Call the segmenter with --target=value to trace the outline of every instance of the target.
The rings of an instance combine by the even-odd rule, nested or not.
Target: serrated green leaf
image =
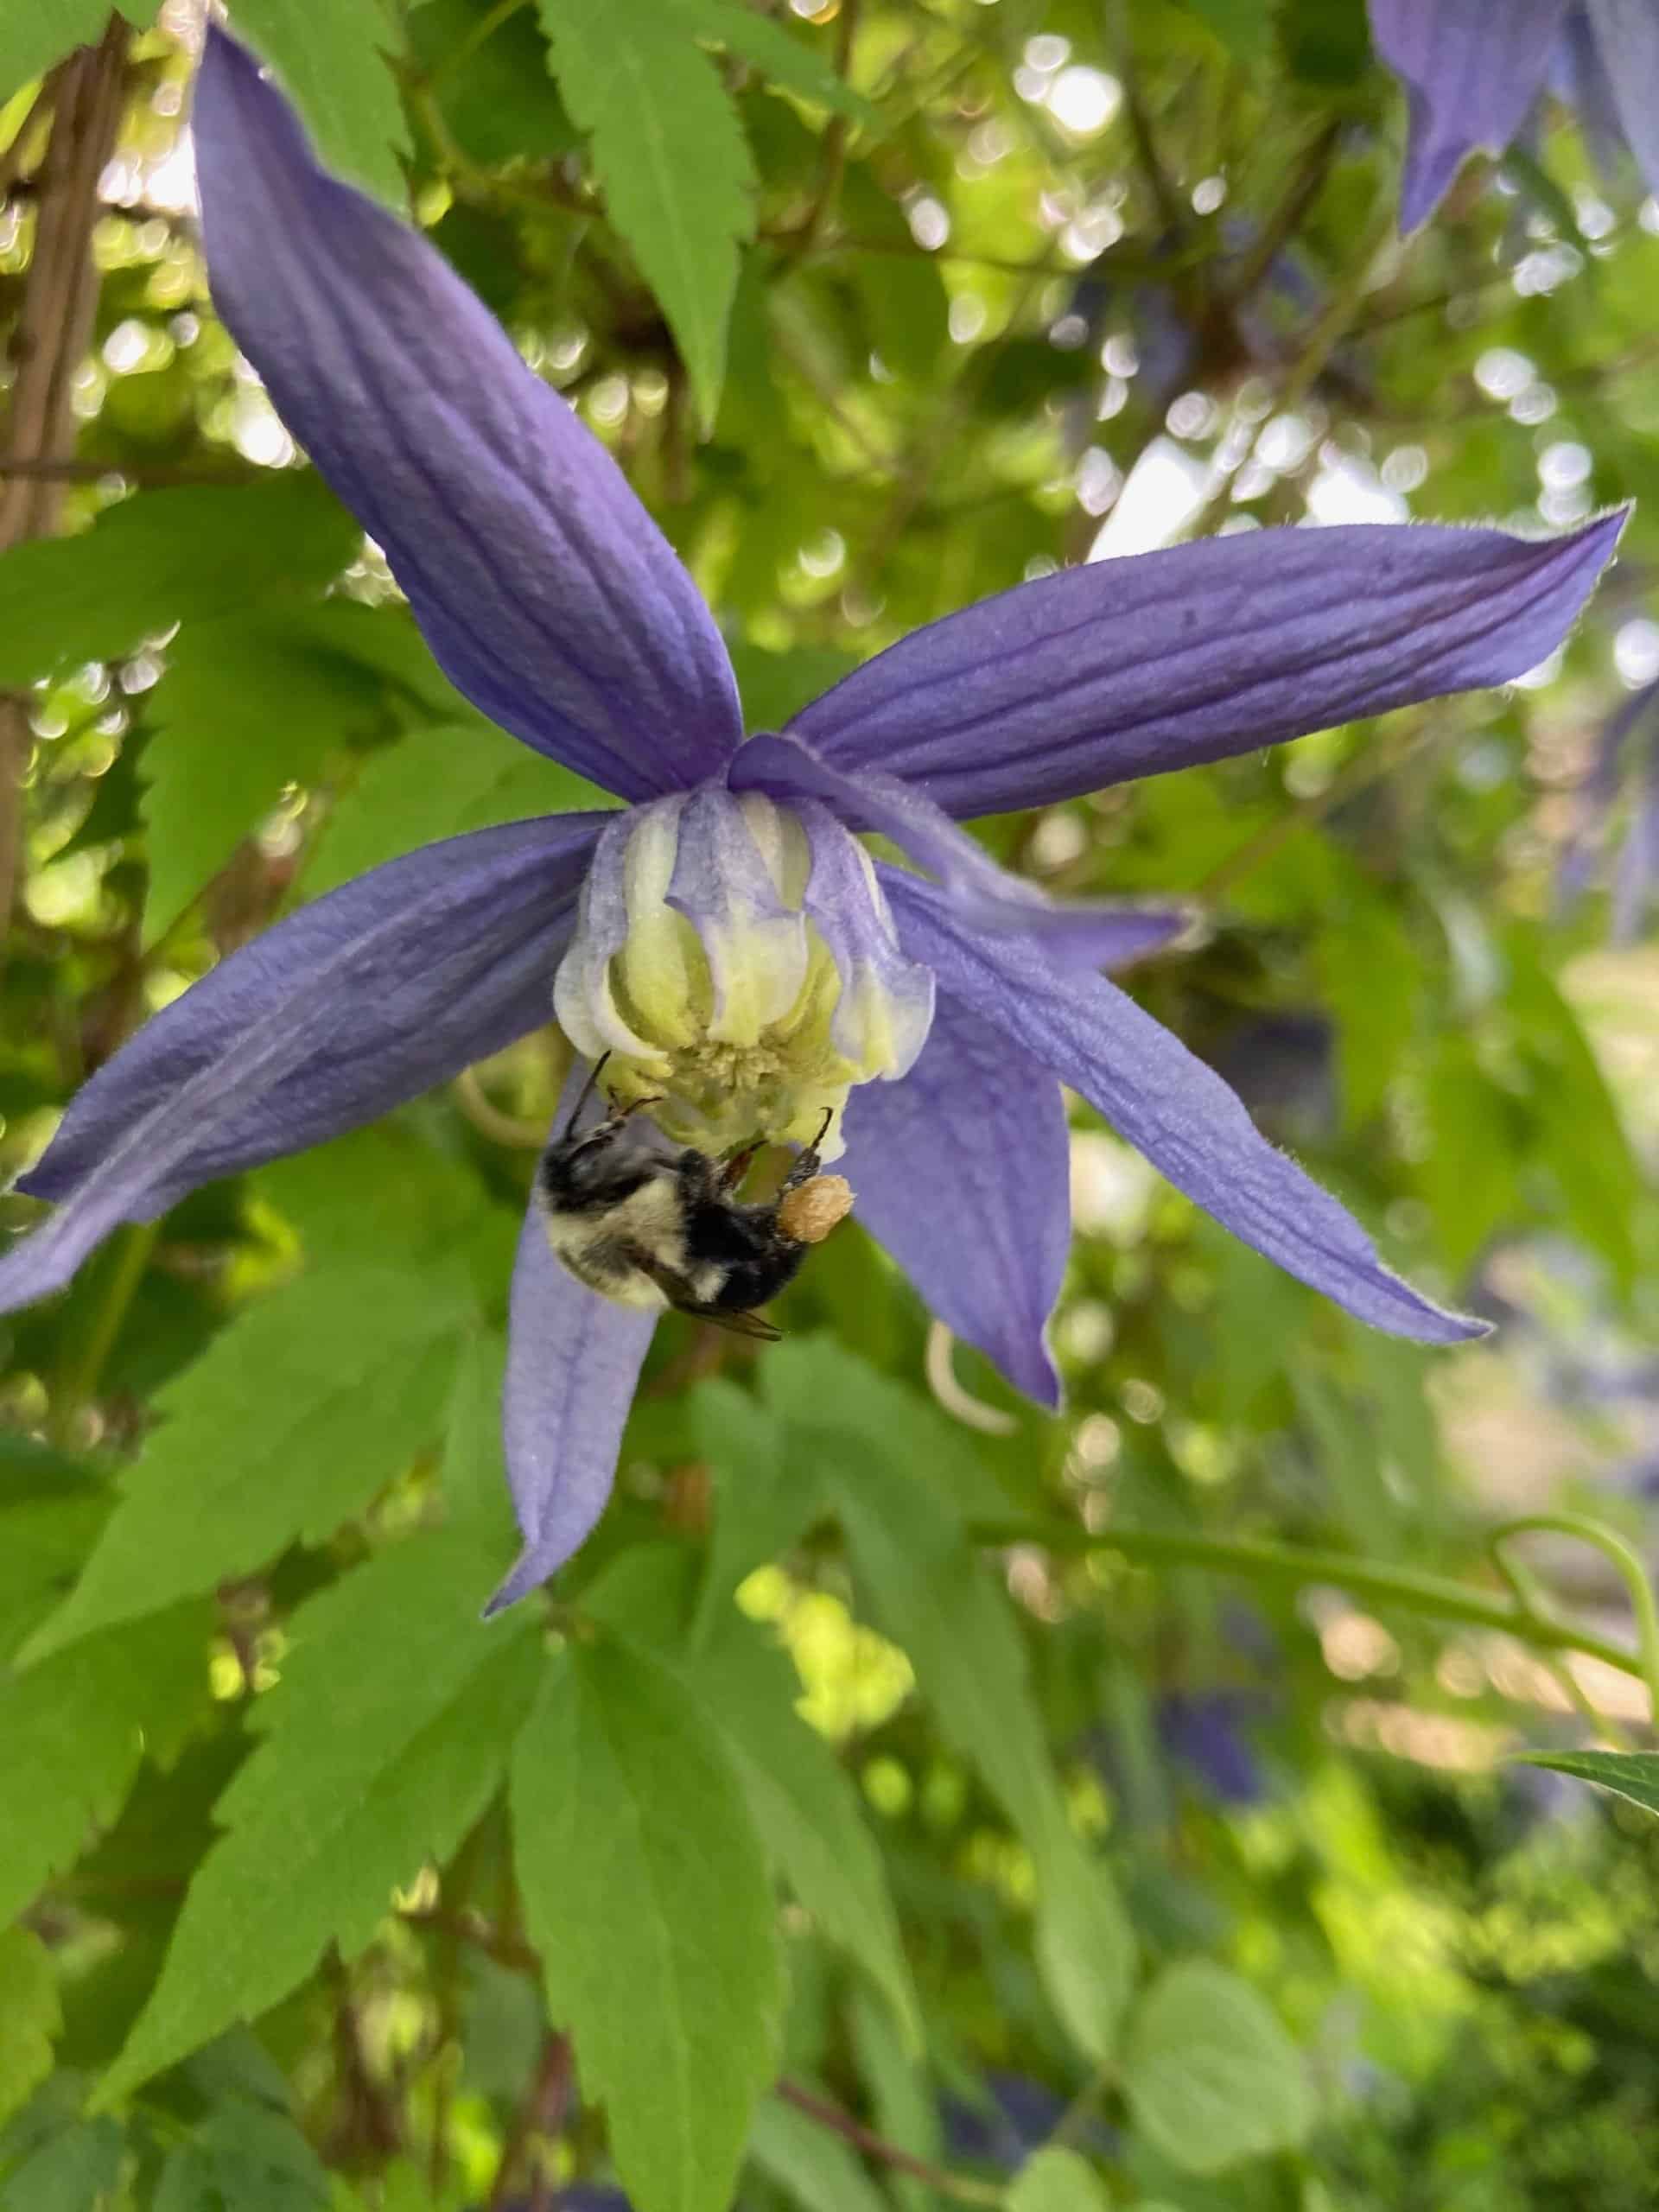
[[[205,887],[279,798],[287,784],[314,781],[331,753],[357,734],[374,734],[394,713],[382,674],[353,650],[375,620],[364,610],[326,608],[262,609],[186,626],[173,646],[149,711],[156,728],[143,760],[149,876],[145,931],[153,940]]]
[[[771,18],[735,0],[664,0],[664,12],[678,17],[690,37],[720,47],[752,65],[766,79],[852,120],[868,124],[879,124],[879,112],[837,73],[825,43],[817,49]]]
[[[416,1538],[352,1573],[295,1614],[280,1681],[253,1706],[249,1718],[263,1740],[220,1798],[216,1815],[228,1828],[191,1885],[157,1989],[99,2094],[106,2103],[234,2023],[267,2009],[301,1981],[331,1941],[349,1958],[368,1944],[398,1885],[407,1883],[428,1859],[443,1859],[481,1813],[502,1779],[512,1744],[534,1694],[541,1663],[538,1624],[528,1613],[485,1629],[478,1608],[499,1560],[459,1531]]]
[[[365,1266],[308,1274],[247,1313],[155,1402],[164,1418],[124,1482],[124,1495],[77,1588],[33,1642],[33,1657],[260,1566],[295,1540],[319,1542],[361,1507],[436,1434],[453,1375],[453,1352],[472,1307],[470,1285],[457,1268],[416,1272]]]
[[[828,1746],[796,1711],[803,1685],[782,1648],[733,1610],[723,1611],[688,1651],[681,1644],[690,1568],[677,1547],[655,1546],[631,1549],[583,1592],[584,1610],[655,1649],[696,1694],[706,1719],[712,1722],[744,1787],[756,1827],[770,1857],[803,1907],[863,1967],[903,2024],[912,2056],[920,2044],[919,2013],[880,1856],[850,1783]]]
[[[188,486],[144,492],[107,510],[91,530],[75,537],[27,542],[0,556],[0,593],[7,614],[0,632],[0,689],[15,689],[86,662],[118,657],[178,621],[207,620],[246,609],[270,595],[321,587],[340,574],[360,543],[361,530],[311,472],[275,472],[261,483],[235,486]]]
[[[754,168],[738,118],[714,66],[688,34],[683,18],[652,0],[537,0],[560,92],[574,118],[588,137],[593,167],[612,222],[628,244],[674,332],[703,422],[714,421],[723,375],[728,320],[738,276],[739,246],[753,234]]]
[[[328,2202],[328,2177],[316,2155],[292,2120],[284,2114],[240,2099],[210,2113],[188,2142],[172,2150],[163,2164],[149,2212],[315,2212]]]
[[[0,1822],[0,1921],[10,1919],[31,1900],[47,1879],[70,1866],[95,1828],[114,1819],[126,1796],[147,1742],[157,1757],[168,1755],[207,1707],[209,1608],[194,1603],[156,1612],[140,1623],[94,1637],[0,1683],[0,1772],[5,1776],[5,1816]]]
[[[614,806],[609,793],[533,752],[481,718],[418,728],[369,757],[353,785],[332,810],[315,860],[307,870],[304,887],[308,895],[319,895],[391,858],[429,842],[500,823],[556,812]]]
[[[1619,1795],[1652,1814],[1659,1815],[1659,1754],[1649,1752],[1621,1753],[1590,1751],[1583,1752],[1528,1752],[1516,1755],[1516,1762],[1540,1767],[1592,1783]]]
[[[910,1395],[833,1345],[807,1338],[780,1348],[766,1367],[767,1399],[785,1414],[789,1466],[817,1469],[836,1499],[859,1575],[883,1630],[909,1655],[945,1734],[974,1762],[1027,1840],[1038,1866],[1037,1961],[1052,2002],[1083,2048],[1100,2060],[1110,2054],[1134,1970],[1135,1945],[1108,1869],[1087,1859],[1069,1824],[1028,1683],[1026,1660],[1008,1605],[968,1542],[957,1503],[943,1491],[965,1453]],[[972,1461],[959,1483],[962,1505],[972,1509],[986,1476]]]
[[[400,156],[409,152],[408,130],[394,80],[384,56],[395,46],[395,28],[376,0],[331,0],[321,10],[313,0],[234,0],[232,23],[271,65],[304,119],[325,165],[401,211],[407,200]]]
[[[1093,2168],[1077,2153],[1065,2147],[1051,2146],[1039,2149],[1021,2166],[1010,2188],[1007,2199],[1007,2212],[1109,2212],[1110,2200]]]
[[[35,2143],[0,2177],[0,2212],[99,2212],[119,2177],[124,2148],[122,2130],[107,2118],[69,2124]]]
[[[8,2120],[52,2069],[54,2042],[62,2024],[57,1981],[50,1955],[33,1930],[16,1926],[0,1929],[0,2122]]]
[[[588,2093],[607,2104],[614,2164],[639,2212],[724,2212],[755,2105],[776,2064],[780,1969],[770,1881],[740,1785],[696,1700],[658,1663],[612,1642],[571,1649],[547,1686],[515,1754],[512,1789],[516,1857],[529,1931],[543,1958],[552,2016],[572,2032]]]
[[[82,45],[94,45],[102,38],[111,12],[102,0],[29,0],[29,4],[0,9],[0,99],[7,99],[22,86]],[[136,29],[147,28],[155,19],[160,0],[135,0],[121,10]]]
[[[90,1487],[79,1494],[25,1500],[0,1512],[0,1664],[9,1660],[67,1591],[108,1516],[111,1501],[101,1487]]]
[[[1243,2159],[1294,2147],[1304,2139],[1313,2120],[1313,2100],[1302,2056],[1274,2012],[1251,1986],[1220,1966],[1188,1961],[1162,1973],[1135,2012],[1122,2058],[1122,2080],[1135,2123],[1158,2151],[1184,2171],[1216,2173]]]
[[[797,2108],[769,2098],[755,2113],[747,2152],[753,2164],[806,2212],[887,2212],[887,2202],[846,2143]]]

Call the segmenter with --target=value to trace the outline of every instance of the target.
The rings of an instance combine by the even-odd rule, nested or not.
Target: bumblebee
[[[853,1205],[852,1192],[842,1177],[821,1173],[820,1150],[831,1116],[791,1168],[773,1200],[745,1203],[736,1194],[760,1146],[753,1143],[724,1161],[671,1142],[639,1109],[657,1102],[648,1098],[616,1107],[584,1131],[577,1127],[606,1063],[597,1062],[562,1135],[550,1146],[538,1165],[534,1193],[552,1250],[568,1270],[597,1294],[636,1309],[674,1308],[754,1339],[776,1340],[781,1333],[755,1309],[778,1295],[796,1275],[810,1246],[823,1240]]]

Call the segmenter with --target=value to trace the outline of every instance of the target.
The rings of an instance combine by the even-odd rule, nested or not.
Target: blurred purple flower
[[[1618,517],[1539,543],[1477,528],[1265,530],[1063,573],[976,605],[891,647],[772,734],[746,740],[727,652],[693,584],[607,454],[423,238],[315,166],[295,116],[243,48],[210,28],[194,118],[208,258],[219,307],[288,425],[386,556],[440,664],[485,714],[627,802],[624,810],[556,815],[452,838],[386,864],[268,931],[150,1021],[79,1093],[26,1188],[60,1209],[0,1263],[0,1308],[46,1295],[121,1221],[153,1218],[198,1184],[315,1143],[379,1115],[544,1023],[554,1003],[581,1050],[612,1049],[607,1082],[670,1096],[654,1117],[683,1142],[737,1132],[798,1139],[844,1100],[848,1163],[865,1219],[942,1319],[1045,1403],[1058,1395],[1045,1336],[1070,1239],[1064,1081],[1240,1237],[1375,1326],[1433,1343],[1477,1332],[1391,1274],[1348,1213],[1260,1136],[1227,1086],[1095,969],[1169,936],[1175,917],[1057,906],[996,868],[951,817],[1054,804],[1132,776],[1220,760],[1398,705],[1519,675],[1560,643],[1615,546]],[[497,1603],[521,1595],[572,1554],[604,1507],[630,1398],[655,1317],[594,1296],[556,1261],[533,1207],[518,1246],[505,1418],[509,1474],[526,1548]],[[881,831],[927,874],[870,862],[852,832]]]
[[[1574,833],[1563,851],[1557,874],[1557,897],[1564,906],[1572,905],[1590,888],[1621,791],[1630,791],[1630,815],[1612,877],[1611,933],[1614,942],[1627,944],[1637,938],[1659,888],[1659,681],[1636,691],[1605,723],[1590,772],[1579,792],[1580,818]]]
[[[1599,160],[1620,145],[1627,147],[1650,189],[1659,190],[1659,10],[1651,0],[1368,0],[1374,44],[1408,92],[1409,129],[1399,219],[1402,232],[1413,231],[1433,213],[1467,155],[1480,147],[1499,154],[1516,138],[1539,96],[1557,82],[1579,111]]]
[[[1205,1783],[1211,1795],[1222,1803],[1245,1805],[1261,1802],[1268,1793],[1261,1765],[1247,1733],[1249,1726],[1262,1719],[1271,1711],[1271,1701],[1263,1693],[1236,1690],[1168,1692],[1157,1700],[1155,1718],[1160,1741],[1167,1756],[1182,1763]]]

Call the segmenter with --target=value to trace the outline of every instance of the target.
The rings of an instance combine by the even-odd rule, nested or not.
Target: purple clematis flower
[[[1651,0],[1369,0],[1372,35],[1380,55],[1406,86],[1410,126],[1398,220],[1402,232],[1414,229],[1432,214],[1466,156],[1479,147],[1499,154],[1516,138],[1539,96],[1557,84],[1577,111],[1603,163],[1621,146],[1628,148],[1649,188],[1659,192],[1659,11]]]
[[[1605,723],[1590,771],[1579,791],[1580,823],[1562,852],[1555,880],[1559,904],[1568,909],[1591,888],[1620,796],[1628,789],[1630,813],[1612,874],[1610,922],[1612,942],[1622,946],[1635,943],[1659,891],[1659,681],[1637,690]]]
[[[388,1110],[557,1015],[581,1053],[611,1052],[607,1080],[624,1096],[663,1095],[654,1117],[675,1139],[713,1150],[736,1136],[802,1141],[829,1115],[865,1218],[941,1318],[1043,1403],[1058,1396],[1045,1332],[1068,1252],[1067,1135],[1059,1083],[1073,1085],[1190,1196],[1259,1250],[1378,1328],[1441,1344],[1479,1332],[1392,1274],[1346,1211],[1262,1138],[1223,1082],[1096,970],[1170,934],[1172,917],[1054,906],[997,868],[952,817],[1056,803],[1133,775],[1221,759],[1409,702],[1516,677],[1565,635],[1614,547],[1617,518],[1541,543],[1477,528],[1267,530],[1076,570],[1016,588],[925,629],[874,658],[773,734],[746,740],[726,650],[694,587],[607,455],[424,239],[315,165],[294,115],[241,47],[210,29],[194,107],[207,249],[219,307],[289,427],[386,555],[438,661],[480,709],[530,745],[610,789],[623,810],[552,816],[453,838],[390,862],[276,925],[152,1020],[79,1093],[26,1188],[59,1208],[0,1263],[0,1308],[52,1292],[120,1221],[152,1218],[198,1184],[321,1141]],[[495,1602],[518,1597],[569,1557],[604,1507],[626,1409],[656,1316],[598,1298],[562,1268],[531,1207],[513,1281],[504,1433],[524,1553]],[[870,861],[860,831],[883,832],[922,872]]]

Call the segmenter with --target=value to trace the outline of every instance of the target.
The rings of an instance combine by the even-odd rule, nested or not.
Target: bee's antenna
[[[597,1086],[601,1074],[611,1055],[608,1050],[594,1063],[563,1131],[563,1137],[567,1140],[573,1135],[582,1111]]]
[[[811,1144],[807,1149],[813,1156],[817,1154],[833,1119],[834,1108],[827,1108],[824,1112],[823,1118]]]

